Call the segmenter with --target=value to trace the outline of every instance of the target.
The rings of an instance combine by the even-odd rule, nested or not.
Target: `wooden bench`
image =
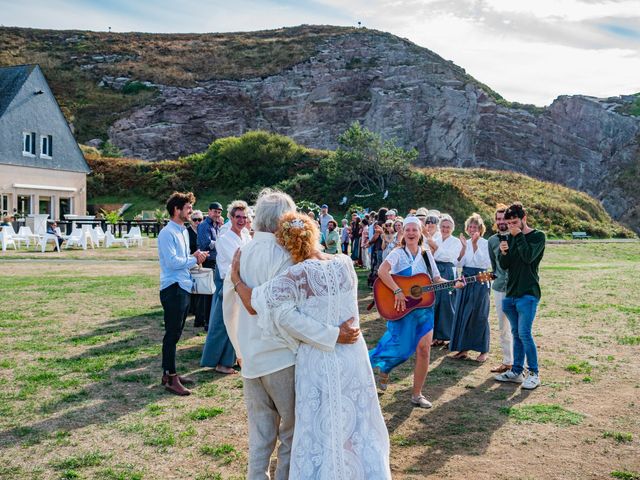
[[[585,232],[572,232],[572,238],[575,239],[587,239],[592,237]]]

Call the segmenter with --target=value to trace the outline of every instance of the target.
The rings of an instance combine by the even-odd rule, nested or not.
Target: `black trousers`
[[[181,288],[178,283],[175,283],[160,291],[160,298],[164,313],[164,320],[165,334],[163,339],[162,352],[162,366],[164,374],[173,374],[177,373],[176,366],[176,346],[181,336],[189,309],[191,294]]]

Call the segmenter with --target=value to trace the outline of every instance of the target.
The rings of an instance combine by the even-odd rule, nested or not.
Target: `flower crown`
[[[291,221],[283,222],[282,227],[282,235],[284,239],[288,241],[290,237],[290,229],[294,228],[297,229],[303,229],[304,231],[300,233],[300,236],[305,237],[310,236],[312,232],[305,230],[305,224],[303,220],[297,218]]]

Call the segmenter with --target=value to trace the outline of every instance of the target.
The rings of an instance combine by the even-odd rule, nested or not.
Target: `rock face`
[[[604,100],[581,96],[559,97],[547,109],[505,107],[463,70],[428,50],[392,35],[372,32],[336,36],[321,45],[312,57],[292,68],[270,77],[233,81],[211,81],[194,88],[159,86],[159,97],[153,105],[143,107],[118,120],[109,131],[110,139],[125,155],[151,160],[173,158],[202,151],[216,138],[241,134],[249,130],[262,129],[283,134],[308,147],[334,149],[339,135],[355,120],[386,138],[396,137],[401,145],[418,149],[420,165],[475,167],[513,170],[546,180],[552,180],[586,192],[599,199],[614,218],[625,219],[637,232],[639,225],[628,213],[637,209],[638,194],[629,198],[619,180],[640,162],[640,119],[615,112],[627,100],[620,98]]]

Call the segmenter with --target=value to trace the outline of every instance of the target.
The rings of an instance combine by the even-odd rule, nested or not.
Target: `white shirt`
[[[224,282],[223,299],[223,316],[228,335],[237,354],[243,360],[241,373],[244,378],[255,378],[279,371],[296,363],[296,353],[281,339],[270,337],[259,327],[257,317],[249,314],[233,289],[233,284],[229,276]],[[275,236],[271,233],[256,231],[253,240],[241,248],[240,274],[243,282],[251,288],[255,288],[272,279],[292,265],[289,253],[276,242]],[[323,325],[307,317],[300,315],[293,318],[291,322],[291,329],[298,332],[297,337],[307,337],[307,341],[312,344],[314,338],[327,349],[333,348],[337,339],[337,331],[328,329]]]
[[[458,263],[458,266],[477,268],[487,270],[491,268],[491,264],[488,247],[488,241],[484,238],[478,238],[477,249],[474,253],[471,239],[468,239],[465,254]]]
[[[437,239],[436,243],[438,247],[434,254],[434,259],[439,262],[450,262],[456,265],[458,261],[458,257],[462,248],[460,241],[457,237],[450,235],[447,239],[443,241],[442,238]]]
[[[237,249],[251,241],[251,237],[244,228],[241,232],[241,236],[238,236],[233,230],[229,229],[225,234],[216,241],[216,249],[217,253],[216,260],[216,266],[219,270],[220,278],[224,279],[228,272],[235,253]]]
[[[389,263],[391,267],[390,274],[396,274],[401,272],[407,268],[411,267],[411,276],[420,273],[429,273],[422,255],[422,250],[419,250],[417,255],[414,258],[407,248],[397,248],[390,252],[384,261]],[[433,278],[440,277],[440,273],[435,263],[435,260],[428,249],[427,253],[433,274]]]

